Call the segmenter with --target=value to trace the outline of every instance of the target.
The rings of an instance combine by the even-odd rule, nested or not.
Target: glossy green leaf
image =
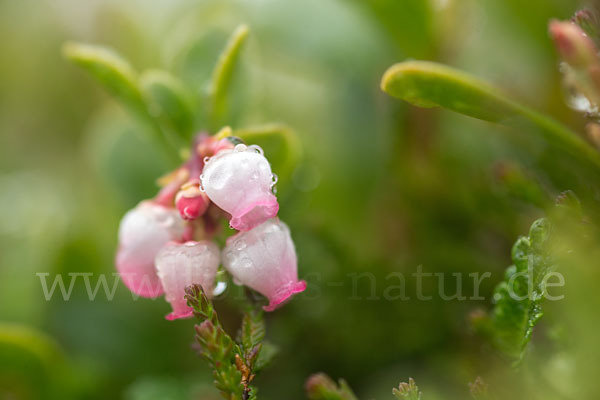
[[[234,130],[233,135],[238,137],[250,144],[258,144],[264,149],[275,169],[282,176],[289,176],[301,158],[303,151],[302,146],[298,137],[294,131],[286,125],[276,123],[244,129]]]
[[[218,125],[223,123],[222,119],[227,110],[228,104],[227,93],[231,83],[236,64],[239,58],[240,52],[249,32],[249,28],[245,25],[240,25],[231,35],[225,48],[221,54],[214,69],[208,91],[211,104],[211,119],[215,129]]]
[[[485,82],[461,71],[437,63],[420,61],[408,61],[391,66],[385,73],[381,82],[381,88],[387,93],[417,106],[426,108],[441,107],[472,117],[491,122],[521,127],[524,122],[538,126],[546,141],[556,145],[574,156],[588,161],[596,167],[600,167],[600,155],[576,134],[555,121],[509,99],[496,88]]]
[[[140,78],[140,85],[152,116],[156,117],[167,130],[174,133],[187,144],[191,139],[194,132],[194,109],[195,109],[193,96],[188,91],[180,80],[165,71],[159,70],[150,70],[143,73]]]

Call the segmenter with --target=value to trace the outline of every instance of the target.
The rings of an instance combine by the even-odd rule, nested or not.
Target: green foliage
[[[105,47],[71,42],[64,44],[62,51],[65,57],[91,74],[104,87],[114,96],[132,111],[143,118],[147,118],[147,109],[141,92],[138,85],[138,79],[137,74],[128,61],[111,49]]]
[[[538,127],[546,140],[560,147],[574,156],[582,158],[596,167],[600,167],[600,158],[597,151],[568,129],[555,121],[509,99],[496,88],[481,80],[463,72],[437,63],[421,61],[408,61],[391,66],[385,73],[381,82],[381,88],[390,95],[404,100],[414,105],[425,108],[442,107],[459,113],[486,121],[520,127],[525,121]]]
[[[260,366],[258,361],[261,351],[265,334],[265,326],[262,312],[252,308],[244,315],[237,343],[225,331],[210,300],[206,297],[199,285],[192,285],[186,289],[186,299],[189,306],[193,308],[194,314],[201,322],[196,328],[196,340],[201,346],[201,355],[208,361],[212,368],[216,386],[224,398],[230,400],[250,400],[256,398],[257,389],[250,385],[259,369],[264,366],[264,361]]]
[[[342,379],[340,379],[337,385],[330,377],[323,373],[319,373],[311,376],[307,381],[305,386],[307,395],[309,400],[357,400],[357,398],[352,391],[346,382]]]
[[[177,149],[171,146],[154,118],[150,115],[147,104],[138,81],[138,75],[129,62],[112,50],[104,47],[70,42],[63,45],[63,55],[68,59],[88,72],[117,99],[142,123],[146,126],[145,132],[150,134],[155,143],[157,148],[161,149],[167,158],[175,163],[178,158]]]
[[[494,295],[495,306],[490,316],[476,319],[475,326],[487,334],[496,346],[518,363],[522,360],[526,347],[530,340],[535,326],[543,315],[542,308],[542,302],[545,293],[544,280],[546,274],[554,270],[556,266],[550,250],[551,242],[551,228],[547,219],[543,218],[533,222],[527,237],[520,237],[513,246],[512,257],[514,264],[506,270],[505,279],[495,288]]]
[[[419,390],[413,378],[409,378],[408,383],[402,382],[397,389],[395,387],[392,391],[395,397],[399,400],[421,400],[421,396],[422,394]]]
[[[195,108],[194,99],[180,80],[165,71],[159,70],[151,70],[143,73],[140,79],[140,84],[152,115],[157,117],[161,123],[174,133],[181,139],[182,145],[187,145],[191,141],[195,128],[194,116]]]
[[[211,81],[208,90],[211,112],[212,129],[216,129],[225,124],[224,118],[226,113],[228,98],[227,93],[230,86],[235,68],[243,45],[249,33],[249,28],[245,25],[240,25],[232,34],[225,48],[219,58],[213,72]]]

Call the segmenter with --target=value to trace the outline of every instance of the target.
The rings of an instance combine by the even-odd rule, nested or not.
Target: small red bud
[[[193,220],[203,215],[206,211],[210,203],[208,196],[199,189],[199,181],[195,180],[196,181],[191,181],[185,184],[177,194],[175,201],[176,206],[182,218],[188,220]]]

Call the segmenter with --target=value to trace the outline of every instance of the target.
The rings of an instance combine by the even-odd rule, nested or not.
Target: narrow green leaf
[[[151,115],[156,117],[165,126],[168,131],[176,134],[185,144],[189,143],[194,132],[194,99],[192,95],[185,87],[181,81],[166,71],[158,70],[150,70],[144,72],[140,78],[140,85]]]
[[[279,352],[279,348],[275,345],[270,342],[266,340],[262,342],[260,351],[256,360],[253,366],[253,370],[256,374],[261,371],[265,368],[270,365],[275,358]]]
[[[156,144],[172,163],[178,161],[178,150],[170,146],[156,121],[151,117],[138,84],[138,77],[136,72],[126,60],[111,49],[99,46],[70,42],[63,45],[62,52],[65,57],[88,72],[129,110],[138,120],[146,125]]]
[[[233,73],[239,57],[241,49],[249,33],[249,28],[245,25],[240,25],[232,34],[224,50],[221,54],[214,69],[208,91],[211,104],[211,120],[214,125],[220,125],[224,122],[221,121],[227,110],[228,105],[227,98],[227,93],[232,79]]]
[[[261,343],[265,335],[265,325],[262,311],[254,311],[252,312],[245,313],[242,321],[241,334],[240,336],[242,348],[245,353],[250,352],[253,348]]]
[[[99,46],[68,42],[63,47],[63,55],[72,62],[86,70],[95,78],[113,95],[121,101],[133,111],[146,117],[146,106],[141,93],[137,84],[137,74],[129,63],[123,58],[111,49]]]
[[[294,130],[285,125],[273,123],[266,125],[237,130],[233,131],[233,135],[238,137],[250,144],[257,144],[261,146],[281,176],[289,176],[301,158],[303,151],[300,141]]]
[[[513,126],[518,126],[525,121],[540,128],[542,133],[547,141],[556,145],[576,157],[582,157],[596,167],[600,167],[600,154],[576,134],[557,122],[509,99],[496,88],[481,80],[461,71],[437,63],[421,61],[408,61],[391,66],[385,73],[381,82],[381,88],[387,93],[417,106],[427,108],[442,107],[469,116],[487,121]]]

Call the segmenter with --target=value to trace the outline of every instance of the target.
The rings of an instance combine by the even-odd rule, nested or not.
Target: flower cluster
[[[202,134],[195,139],[189,160],[176,170],[161,180],[163,186],[155,198],[143,201],[123,217],[119,231],[119,246],[116,257],[116,266],[126,286],[137,295],[144,297],[157,297],[164,293],[173,310],[166,318],[171,320],[191,316],[192,311],[184,299],[184,289],[191,284],[200,284],[209,298],[214,294],[217,273],[220,263],[231,274],[235,283],[245,285],[267,297],[270,303],[263,309],[272,311],[294,294],[306,289],[306,282],[298,280],[295,248],[287,225],[277,218],[279,206],[273,190],[276,178],[261,148],[255,145],[247,146],[232,136],[221,139]],[[223,252],[211,239],[218,231],[220,218],[228,218],[230,227],[240,232],[228,238]]]

